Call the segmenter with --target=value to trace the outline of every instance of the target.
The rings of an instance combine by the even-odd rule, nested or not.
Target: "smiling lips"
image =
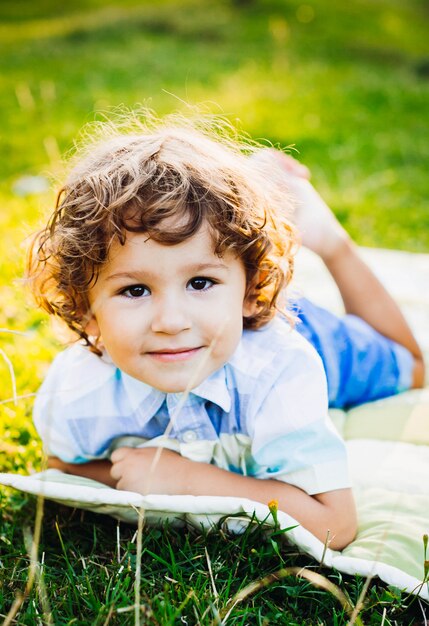
[[[190,348],[168,349],[146,353],[151,357],[158,361],[166,363],[170,362],[185,361],[191,358],[197,354],[201,350],[201,346],[196,348]]]

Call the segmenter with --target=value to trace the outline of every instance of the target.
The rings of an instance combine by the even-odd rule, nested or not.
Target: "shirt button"
[[[191,430],[188,430],[184,432],[183,437],[182,437],[184,442],[189,443],[194,441],[197,439],[197,435],[195,431]]]

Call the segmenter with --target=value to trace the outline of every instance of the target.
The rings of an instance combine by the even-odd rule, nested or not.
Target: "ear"
[[[95,316],[91,314],[91,316],[88,320],[84,325],[85,331],[89,336],[98,337],[100,336],[100,331],[97,320],[96,320]]]
[[[252,294],[247,294],[244,299],[243,304],[242,311],[243,317],[251,317],[256,313],[257,309],[257,304],[256,295]]]
[[[247,288],[243,303],[243,317],[249,317],[254,316],[257,312],[259,308],[258,301],[258,297],[260,293],[260,289],[257,288],[264,280],[268,274],[268,271],[264,270],[259,270],[253,278]]]

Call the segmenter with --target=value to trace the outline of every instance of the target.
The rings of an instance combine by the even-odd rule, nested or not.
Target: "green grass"
[[[241,536],[228,535],[219,529],[205,535],[190,529],[175,529],[167,526],[144,532],[141,565],[141,623],[155,625],[194,624],[220,624],[219,616],[225,616],[235,593],[268,573],[293,566],[320,573],[344,591],[352,604],[356,604],[364,586],[363,579],[325,570],[290,547],[286,550],[267,534],[261,525],[253,525]],[[47,623],[50,612],[53,624],[134,624],[133,602],[137,549],[134,528],[96,515],[64,509],[49,502],[45,508],[40,554],[43,560],[43,583],[46,590],[45,614],[37,587],[32,589],[19,615],[19,624]],[[269,624],[282,625],[347,624],[348,615],[341,605],[330,593],[317,588],[306,579],[288,576],[256,591],[233,608],[226,623],[240,626]],[[33,507],[16,497],[9,502],[10,513],[4,515],[1,540],[7,539],[2,558],[3,571],[7,572],[0,587],[0,606],[7,607],[13,603],[15,590],[25,588],[29,559],[20,549],[23,531],[32,524],[27,514]],[[403,594],[398,590],[371,583],[360,618],[366,624],[381,624],[385,611],[384,624],[421,624],[422,610],[414,597]]]
[[[1,328],[26,332],[25,337],[0,333],[0,347],[14,365],[18,394],[26,398],[0,405],[0,471],[27,472],[42,467],[41,447],[31,423],[32,397],[60,343],[42,314],[34,310],[19,279],[23,272],[23,241],[50,210],[54,198],[52,192],[21,198],[13,193],[13,183],[24,174],[59,175],[59,154],[69,151],[80,128],[110,107],[148,102],[160,113],[200,102],[211,102],[251,135],[284,145],[295,144],[301,159],[311,167],[315,182],[359,244],[429,252],[429,130],[426,122],[429,90],[428,8],[424,0],[352,0],[348,2],[313,0],[227,0],[125,1],[79,0],[61,5],[54,0],[3,0],[0,6],[0,114],[2,121],[0,186]],[[214,624],[234,594],[253,580],[286,566],[304,565],[315,570],[316,564],[282,545],[280,552],[258,526],[241,537],[228,536],[219,530],[205,537],[186,530],[144,530],[142,566],[142,622],[150,624]],[[117,552],[117,526],[113,520],[47,504],[38,556],[44,558],[43,577],[54,624],[134,624],[134,612],[117,612],[132,605],[137,551],[133,528],[120,526],[120,559]],[[227,624],[346,624],[347,616],[335,597],[304,580],[286,578],[259,591],[232,610]],[[18,592],[24,591],[29,572],[23,529],[34,530],[35,501],[3,489],[0,517],[0,614],[7,614]],[[372,582],[360,617],[367,624],[422,624],[420,604],[383,584]],[[25,599],[16,618],[18,624],[46,623],[37,584]],[[365,581],[322,571],[356,603]],[[8,364],[0,359],[0,400],[13,396]],[[206,545],[219,598],[213,591],[205,548]]]

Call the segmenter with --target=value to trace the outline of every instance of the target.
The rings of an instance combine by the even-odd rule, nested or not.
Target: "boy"
[[[30,274],[39,304],[62,319],[87,343],[71,346],[56,358],[35,402],[35,422],[43,440],[51,467],[100,480],[117,488],[146,493],[240,496],[267,503],[271,499],[324,542],[330,530],[331,548],[340,549],[354,538],[357,518],[350,489],[344,445],[329,420],[325,370],[332,404],[345,406],[422,384],[423,366],[419,349],[397,307],[358,257],[351,242],[305,178],[296,178],[300,165],[266,150],[261,158],[249,159],[233,141],[166,121],[153,128],[142,128],[134,135],[117,135],[94,148],[77,164],[60,195],[51,221],[35,241],[30,259]],[[342,322],[302,300],[297,332],[290,312],[280,313],[277,303],[291,277],[297,236],[286,216],[285,177],[302,205],[300,221],[310,212],[323,218],[317,229],[303,225],[303,241],[320,253],[341,290],[347,311],[359,315]],[[387,384],[358,376],[360,359],[368,347],[375,353]],[[348,356],[348,376],[342,373],[344,351]],[[347,349],[334,342],[339,330]],[[311,340],[322,356],[323,363],[303,334]]]

